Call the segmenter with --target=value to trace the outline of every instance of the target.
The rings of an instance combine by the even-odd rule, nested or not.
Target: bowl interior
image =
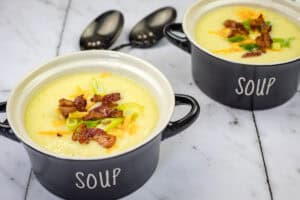
[[[7,113],[9,122],[14,132],[23,142],[32,147],[52,156],[73,159],[81,159],[77,158],[55,155],[49,152],[35,144],[27,135],[24,125],[24,114],[25,108],[31,96],[41,85],[59,77],[72,73],[89,72],[95,72],[107,71],[125,76],[136,81],[149,89],[157,101],[159,112],[159,120],[154,130],[143,143],[120,154],[125,153],[134,149],[146,143],[156,136],[165,128],[171,117],[174,107],[174,93],[167,79],[154,67],[150,64],[138,58],[125,54],[117,52],[95,50],[97,51],[86,51],[59,57],[43,65],[25,77],[12,92],[7,105]],[[109,157],[119,155],[118,154],[107,156]],[[90,159],[98,159],[96,158],[87,158]]]
[[[198,0],[187,9],[184,16],[183,24],[183,28],[185,33],[191,42],[200,49],[211,55],[220,59],[225,60],[229,62],[235,63],[234,61],[223,58],[211,53],[210,51],[204,48],[196,42],[195,35],[195,28],[198,21],[201,17],[203,15],[211,10],[221,7],[227,6],[242,5],[254,6],[271,9],[280,13],[281,14],[286,16],[300,26],[300,6],[288,0],[263,0],[265,1],[257,0],[226,0],[228,1],[220,0]],[[283,62],[284,63],[293,61],[299,59],[300,55],[299,57],[289,61]],[[268,64],[270,65],[274,65],[274,63]],[[256,65],[255,63],[250,65]],[[276,64],[282,64],[280,63],[275,63]],[[269,65],[265,64],[263,65]],[[261,64],[256,64],[259,65]]]

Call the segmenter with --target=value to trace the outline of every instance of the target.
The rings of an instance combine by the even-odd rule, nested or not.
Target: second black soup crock
[[[291,98],[297,92],[300,64],[300,56],[288,62],[271,64],[244,64],[224,59],[211,53],[196,42],[194,37],[195,25],[204,13],[217,8],[232,5],[244,5],[255,6],[273,9],[273,10],[287,16],[298,24],[300,24],[300,7],[291,2],[283,0],[264,1],[252,0],[230,0],[226,1],[220,0],[212,0],[208,1],[200,0],[187,9],[182,24],[171,24],[166,26],[164,30],[164,34],[170,42],[187,52],[191,54],[192,62],[192,72],[194,80],[201,90],[210,97],[219,102],[232,107],[251,110],[271,108],[282,104]]]

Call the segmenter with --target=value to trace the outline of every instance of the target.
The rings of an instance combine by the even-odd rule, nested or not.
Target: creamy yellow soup
[[[25,111],[24,121],[27,132],[30,138],[42,148],[50,152],[64,156],[79,157],[85,158],[99,156],[106,156],[117,153],[123,152],[130,148],[141,144],[149,135],[155,127],[159,117],[157,104],[156,100],[148,89],[133,80],[127,78],[119,75],[104,72],[106,73],[82,73],[69,75],[50,81],[35,92],[30,99]],[[89,100],[93,95],[93,91],[91,88],[91,80],[96,78],[104,89],[106,93],[119,92],[121,95],[121,99],[118,103],[134,102],[142,106],[143,110],[135,120],[135,132],[128,130],[115,128],[107,133],[117,136],[116,143],[109,149],[104,148],[94,141],[90,141],[87,145],[72,140],[72,131],[68,130],[64,119],[58,109],[58,101],[62,98],[73,99],[77,96],[82,94]]]
[[[293,21],[287,17],[273,10],[247,6],[226,6],[228,7],[223,7],[212,10],[201,16],[196,25],[195,30],[195,39],[198,44],[210,52],[220,57],[237,62],[259,64],[266,64],[286,62],[300,57],[300,27]],[[280,48],[268,49],[267,52],[259,56],[244,58],[242,56],[246,51],[240,47],[238,43],[232,43],[227,40],[226,36],[228,31],[223,24],[225,20],[229,19],[241,22],[250,18],[253,19],[257,18],[262,13],[266,21],[272,25],[272,30],[270,34],[272,38],[281,38],[286,39],[291,38],[290,44],[288,48]],[[257,34],[254,33],[249,35],[254,41]]]

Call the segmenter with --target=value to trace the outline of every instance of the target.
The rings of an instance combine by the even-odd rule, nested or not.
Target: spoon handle
[[[134,45],[131,43],[124,43],[126,44],[122,44],[115,47],[110,50],[117,51],[125,47],[132,46]]]

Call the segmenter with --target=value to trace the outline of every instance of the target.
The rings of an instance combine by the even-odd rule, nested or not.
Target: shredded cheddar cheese
[[[85,90],[83,89],[79,86],[77,86],[76,89],[75,93],[70,96],[70,98],[76,98],[78,96],[82,95],[86,98],[90,97],[91,95],[90,96],[90,91],[89,90]]]
[[[122,128],[126,130],[128,130],[129,124],[131,123],[132,119],[132,115],[127,115],[129,116],[126,116],[122,125]]]
[[[66,122],[65,119],[56,119],[58,120],[53,120],[52,124],[53,124],[54,127],[59,127],[65,125]]]
[[[87,107],[86,105],[87,110],[90,110],[96,103],[91,101],[87,101]]]
[[[129,127],[129,133],[131,134],[135,134],[137,131],[137,125],[135,123],[131,123]]]
[[[225,28],[220,29],[222,30],[216,31],[211,31],[213,30],[209,31],[209,34],[212,34],[217,35],[224,38],[227,38],[228,34],[229,36],[230,30],[231,29]]]
[[[255,19],[259,17],[260,13],[248,8],[245,7],[241,7],[237,9],[236,12],[237,16],[241,19],[244,20],[251,19]]]
[[[82,112],[76,111],[69,114],[70,119],[71,118],[81,118],[88,114],[88,112]]]

